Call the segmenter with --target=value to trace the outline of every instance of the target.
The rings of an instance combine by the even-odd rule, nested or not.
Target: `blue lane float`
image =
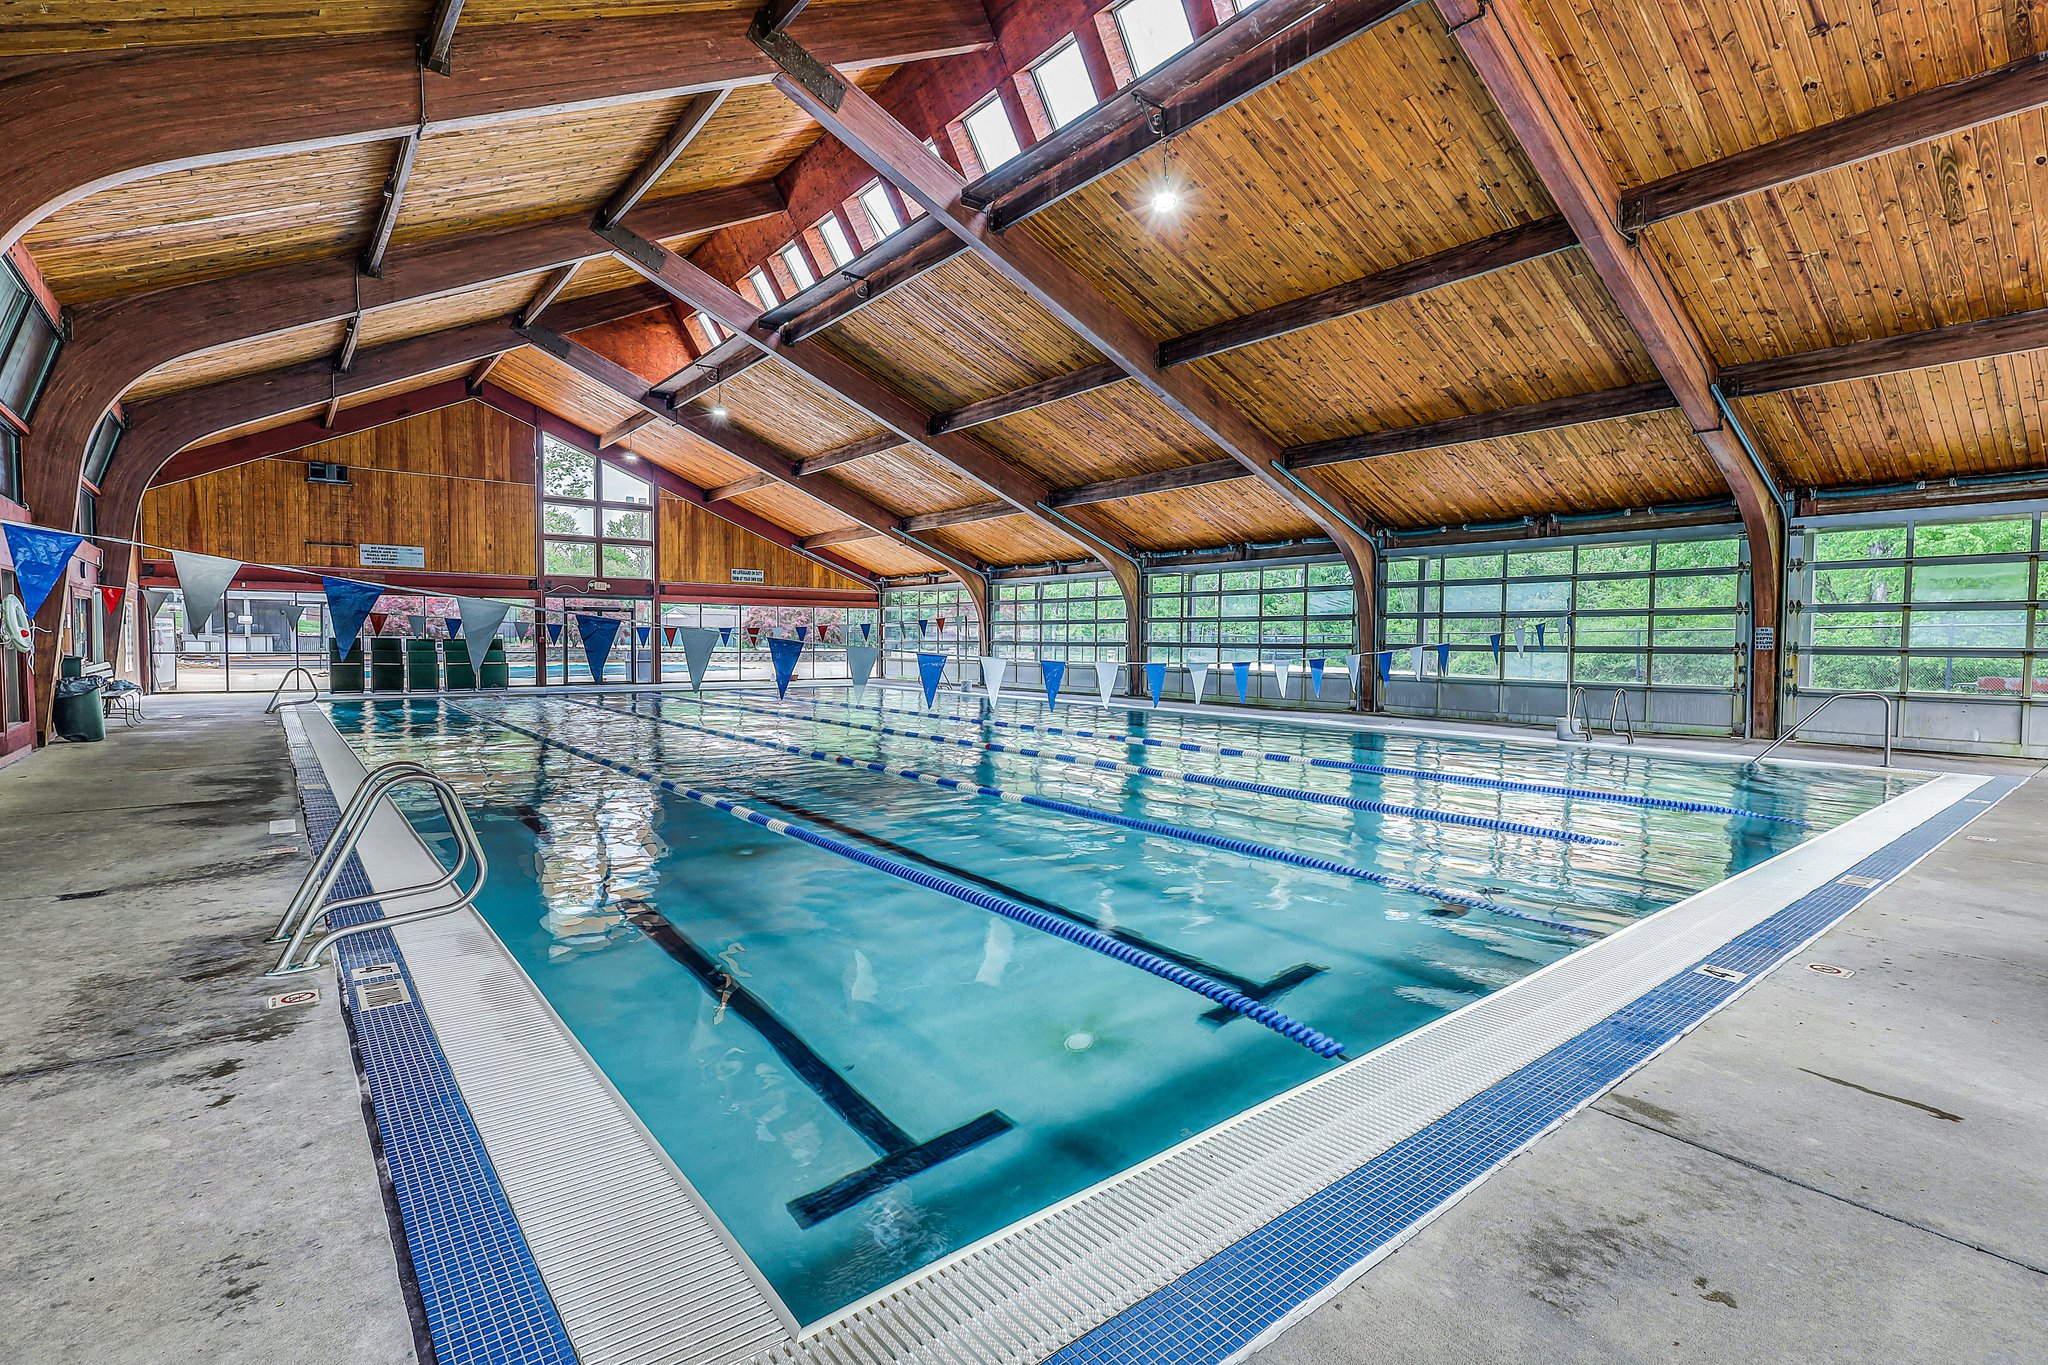
[[[994,718],[972,718],[952,712],[905,712],[970,725],[993,725],[1001,728],[1274,763],[1296,763],[1314,767],[1523,794],[1563,797],[1642,808],[1763,820],[1806,829],[1807,823],[1792,817],[1773,815],[1730,805],[1535,782],[1254,750],[1187,740],[1172,740],[1071,727],[1043,726]]]
[[[806,747],[716,729],[634,709],[622,712],[598,703],[566,699],[602,712],[648,720],[679,729],[853,769],[901,778],[963,795],[985,797],[1124,828],[1148,835],[1185,841],[1250,858],[1268,859],[1307,869],[1372,882],[1392,889],[1523,921],[1575,936],[1597,937],[1599,931],[1526,913],[1484,898],[1332,860],[1236,838],[1122,814],[1059,799],[1012,792],[962,779]]]
[[[936,892],[1130,965],[1200,996],[1257,1023],[1325,1058],[1343,1057],[1344,1045],[1311,1027],[1207,977],[1101,933],[1005,898],[872,852],[720,796],[701,791],[548,736],[487,713],[447,701],[448,709],[485,721],[685,799],[928,890]]]
[[[814,713],[806,715],[777,709],[691,697],[691,703],[798,721],[806,721],[960,747],[1014,755],[1149,778],[1350,809],[1365,812],[1587,846],[1617,847],[1617,841],[1587,834],[1496,818],[1374,801],[1368,799],[1159,768],[1117,760],[1000,743],[996,741],[914,731],[835,719]]]

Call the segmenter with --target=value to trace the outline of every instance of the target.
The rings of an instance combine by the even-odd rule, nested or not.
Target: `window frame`
[[[1193,45],[1200,37],[1195,33],[1193,22],[1181,0],[1119,0],[1110,11],[1118,38],[1122,45],[1134,80],[1142,78],[1169,62]],[[1125,18],[1126,14],[1142,6],[1159,6],[1162,13],[1177,13],[1188,35],[1187,41],[1158,57],[1148,65],[1141,65],[1138,53],[1131,39],[1131,29]]]
[[[1076,35],[1070,34],[1027,69],[1030,81],[1049,128],[1056,131],[1083,117],[1100,103],[1102,98]],[[1059,115],[1043,74],[1045,68],[1069,55],[1077,66],[1090,101],[1063,120]]]
[[[856,192],[854,197],[869,221],[878,242],[886,240],[902,230],[905,225],[904,218],[884,182],[877,178]],[[886,211],[889,221],[885,224],[875,210],[875,201],[879,201]]]

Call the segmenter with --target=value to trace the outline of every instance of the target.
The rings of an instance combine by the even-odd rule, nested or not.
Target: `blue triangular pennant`
[[[652,627],[648,625],[636,625],[635,632],[638,645],[644,648],[648,643],[651,636]]]
[[[4,530],[24,608],[32,619],[57,583],[61,581],[72,555],[83,540],[83,536],[17,523],[5,523]]]
[[[562,638],[564,627],[563,623],[554,621],[548,621],[545,627],[547,637],[549,644],[559,644]]]
[[[872,626],[870,622],[861,622],[859,626],[863,643],[870,639]]]
[[[732,627],[719,627],[718,634],[720,644],[727,645],[731,644]]]
[[[1502,647],[1502,634],[1493,632],[1489,637],[1491,649],[1496,660],[1500,658]]]
[[[1308,666],[1315,697],[1320,698],[1322,690],[1323,678],[1326,661],[1322,657],[1309,660]]]
[[[928,632],[930,624],[929,619],[925,618],[920,618],[918,622],[920,639]]]
[[[920,652],[917,656],[920,679],[928,709],[933,705],[949,656],[945,654]]]
[[[800,624],[794,627],[794,631],[796,640],[801,643],[807,639],[809,626]]]
[[[329,616],[336,647],[345,659],[353,650],[366,618],[384,591],[380,586],[334,577],[323,577],[322,582],[328,605]]]
[[[1064,677],[1066,665],[1064,661],[1054,660],[1041,660],[1041,672],[1049,708],[1056,709],[1057,695]]]
[[[1383,683],[1390,679],[1394,651],[1388,650],[1378,652],[1376,656],[1378,663],[1379,677]]]
[[[1148,662],[1145,666],[1148,689],[1152,703],[1155,708],[1160,704],[1167,665],[1162,662]]]
[[[1448,662],[1450,654],[1450,645],[1446,643],[1439,643],[1436,647],[1436,651],[1439,676],[1445,675],[1448,671]]]
[[[1534,625],[1538,650],[1544,649],[1547,629],[1547,623],[1539,622]]]
[[[1231,666],[1234,677],[1238,697],[1241,704],[1246,703],[1248,689],[1250,664],[1246,661],[1232,662]]]
[[[609,655],[619,632],[624,623],[622,618],[578,613],[575,619],[591,675],[599,683],[605,682],[605,670]]]
[[[768,642],[778,693],[785,695],[804,645],[802,640],[771,637]]]

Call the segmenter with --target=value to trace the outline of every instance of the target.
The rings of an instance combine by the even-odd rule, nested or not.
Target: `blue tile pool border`
[[[2024,778],[1992,779],[1742,934],[1663,981],[1577,1036],[1535,1060],[1047,1358],[1046,1365],[1203,1365],[1228,1360],[1318,1295],[1342,1283],[1361,1263],[1387,1249],[1465,1190],[1722,1008],[2020,785]],[[1703,966],[1742,974],[1736,979],[1706,974]]]
[[[389,930],[344,938],[333,947],[339,966],[337,989],[348,1016],[436,1365],[573,1365],[577,1358],[418,996],[401,951]],[[316,850],[326,845],[340,810],[312,746],[296,723],[285,726],[310,843]],[[397,962],[410,999],[366,1011],[358,1010],[350,979],[355,969],[381,962]],[[350,855],[329,899],[371,894],[373,889],[357,857]],[[379,919],[382,907],[373,903],[335,913],[337,926]]]

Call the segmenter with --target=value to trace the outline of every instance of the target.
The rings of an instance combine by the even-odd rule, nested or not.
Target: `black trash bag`
[[[80,696],[98,690],[101,686],[104,679],[97,677],[61,678],[56,685],[55,696],[60,699]]]

